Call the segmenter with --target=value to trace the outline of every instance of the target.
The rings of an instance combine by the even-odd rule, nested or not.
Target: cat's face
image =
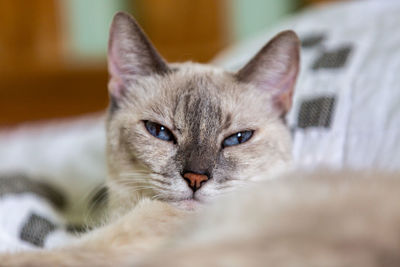
[[[109,66],[111,77],[109,86],[111,102],[107,128],[108,136],[108,156],[111,196],[121,201],[134,203],[139,198],[145,196],[172,202],[185,203],[192,200],[204,202],[247,182],[267,178],[274,171],[290,160],[290,138],[281,116],[290,108],[293,87],[298,70],[298,39],[293,33],[287,32],[277,37],[268,45],[245,67],[237,73],[231,73],[208,66],[190,63],[167,65],[156,52],[133,20],[125,14],[119,13],[115,17],[111,31],[109,54]]]

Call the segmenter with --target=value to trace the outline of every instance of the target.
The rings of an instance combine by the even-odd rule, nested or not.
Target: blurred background
[[[0,0],[0,127],[10,126],[23,122],[67,117],[105,110],[108,98],[106,86],[108,77],[106,66],[106,52],[109,26],[113,15],[116,11],[123,10],[134,15],[162,55],[169,61],[180,61],[191,60],[201,62],[206,62],[213,58],[217,53],[229,45],[247,38],[271,26],[283,17],[305,7],[334,1],[310,0],[124,0]]]

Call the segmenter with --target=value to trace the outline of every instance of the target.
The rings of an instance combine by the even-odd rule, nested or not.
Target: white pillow
[[[85,208],[90,192],[104,181],[106,176],[105,145],[105,128],[103,115],[95,114],[75,119],[23,125],[15,129],[7,130],[3,129],[0,133],[0,178],[6,175],[21,174],[26,175],[30,178],[46,182],[62,192],[67,201],[73,200],[75,206],[69,206],[67,211],[72,217],[75,212],[79,213],[80,209]]]

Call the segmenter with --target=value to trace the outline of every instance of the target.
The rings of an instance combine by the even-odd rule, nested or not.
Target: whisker
[[[153,200],[159,200],[159,197],[163,195],[161,194],[157,194],[153,196],[150,198]]]
[[[156,188],[163,189],[166,187],[162,185],[164,184],[159,184],[154,181],[150,180],[147,180],[146,183],[139,183],[134,181],[120,180],[118,181],[116,181],[120,184],[134,188]]]
[[[164,180],[160,178],[154,177],[149,176],[145,178],[140,176],[128,176],[126,175],[121,179],[118,180],[122,182],[122,183],[125,182],[129,185],[133,184],[144,183],[154,182],[158,185],[165,186],[170,186],[171,184],[171,182],[167,180]],[[129,177],[127,178],[125,178],[125,177]]]
[[[158,182],[165,185],[171,185],[171,181],[169,180],[165,180],[158,178],[153,178],[152,176],[151,180],[154,181]]]

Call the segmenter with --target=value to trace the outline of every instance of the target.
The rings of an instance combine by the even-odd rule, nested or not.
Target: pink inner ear
[[[283,114],[287,113],[290,109],[292,105],[293,90],[289,90],[287,91],[274,97],[273,102],[276,108],[282,112]]]
[[[120,66],[121,62],[117,62],[119,61],[118,54],[115,47],[111,45],[108,54],[108,70],[110,75],[110,79],[108,84],[109,92],[111,95],[117,99],[121,99],[125,94],[125,87],[121,72],[118,66]]]
[[[116,78],[112,77],[109,82],[108,84],[109,92],[111,95],[117,99],[122,99],[126,93],[125,91],[125,87],[121,79]]]
[[[124,48],[119,46],[117,42],[113,39],[115,38],[111,32],[110,43],[109,42],[108,56],[108,70],[111,76],[114,77],[119,77],[122,75],[124,64],[126,64],[121,56],[121,52],[124,51]]]
[[[275,106],[280,112],[284,114],[288,112],[292,105],[292,101],[294,90],[296,79],[298,72],[298,68],[294,65],[285,73],[280,74],[272,80],[267,81],[267,86],[263,88],[269,88],[273,98],[273,102]]]

